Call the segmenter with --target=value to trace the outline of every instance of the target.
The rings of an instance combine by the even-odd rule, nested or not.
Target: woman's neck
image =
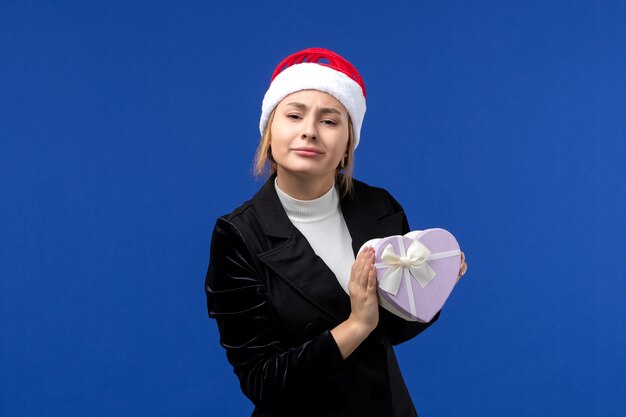
[[[327,193],[334,184],[334,175],[320,178],[302,177],[286,174],[279,169],[277,173],[276,182],[279,188],[284,192],[294,198],[300,200],[311,200],[316,199]]]

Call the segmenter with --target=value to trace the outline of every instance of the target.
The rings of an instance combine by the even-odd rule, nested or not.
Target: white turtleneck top
[[[276,191],[280,201],[285,210],[287,215],[296,228],[304,235],[314,251],[327,265],[335,275],[344,291],[348,294],[348,283],[352,266],[355,259],[352,248],[352,240],[341,211],[338,191],[334,186],[319,198],[311,200],[299,200],[292,197],[280,189],[275,181]]]

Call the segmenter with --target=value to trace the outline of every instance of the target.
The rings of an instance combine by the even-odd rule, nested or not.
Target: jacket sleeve
[[[393,345],[396,345],[411,339],[425,330],[439,318],[441,311],[438,312],[429,323],[414,322],[405,320],[380,307],[380,322],[387,333]],[[394,211],[401,211],[403,215],[403,222],[401,234],[403,235],[411,231],[405,212],[399,202],[390,194],[386,192]]]
[[[217,321],[221,345],[225,348],[227,357],[239,379],[242,391],[255,405],[265,408],[276,408],[284,399],[306,391],[306,387],[323,381],[344,370],[345,365],[335,341],[328,330],[301,345],[289,346],[281,336],[281,330],[273,318],[265,282],[253,255],[249,250],[240,231],[227,220],[220,218],[215,225],[211,245],[209,265],[205,283],[209,316]]]

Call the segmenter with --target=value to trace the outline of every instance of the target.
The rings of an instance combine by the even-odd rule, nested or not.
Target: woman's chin
[[[297,164],[299,165],[289,166],[283,167],[278,169],[278,174],[285,176],[293,176],[299,178],[308,178],[312,180],[317,179],[323,180],[325,178],[334,176],[334,170],[326,170],[322,169],[318,166],[311,166],[308,164]]]

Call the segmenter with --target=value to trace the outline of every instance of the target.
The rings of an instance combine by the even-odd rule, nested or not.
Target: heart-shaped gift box
[[[375,249],[375,265],[377,270],[378,292],[380,305],[395,314],[407,320],[428,323],[440,311],[456,284],[460,266],[460,253],[459,244],[451,233],[443,229],[435,228],[422,231],[414,231],[402,236],[392,236],[368,241],[361,247],[360,252],[369,245]]]

